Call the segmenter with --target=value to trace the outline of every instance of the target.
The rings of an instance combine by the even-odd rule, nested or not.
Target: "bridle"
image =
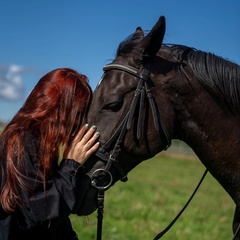
[[[123,71],[139,79],[132,102],[129,109],[124,118],[116,130],[108,141],[101,146],[98,150],[96,154],[101,160],[106,162],[104,172],[109,174],[109,170],[112,165],[116,168],[119,173],[121,177],[120,178],[123,182],[127,181],[127,175],[120,165],[118,159],[119,154],[121,150],[121,146],[123,142],[126,133],[130,128],[134,118],[137,114],[137,128],[136,138],[139,140],[141,137],[141,126],[143,115],[144,107],[146,96],[149,102],[151,108],[154,125],[156,131],[164,138],[165,142],[165,150],[171,145],[171,140],[168,132],[164,124],[161,120],[154,98],[150,89],[150,62],[148,62],[141,71],[133,67],[126,65],[114,63],[107,65],[103,67],[104,72],[111,70],[118,70]],[[107,150],[114,144],[113,149],[110,154]],[[137,106],[139,103],[139,109],[138,114],[136,111]],[[99,169],[97,174],[99,176]]]

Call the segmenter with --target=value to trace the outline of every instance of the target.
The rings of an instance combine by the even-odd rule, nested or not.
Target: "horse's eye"
[[[103,107],[103,110],[107,110],[115,112],[117,112],[121,109],[122,105],[122,104],[121,100],[120,102],[113,102],[108,104]]]

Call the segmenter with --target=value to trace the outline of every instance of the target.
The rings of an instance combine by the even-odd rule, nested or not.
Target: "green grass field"
[[[152,240],[156,234],[165,228],[178,213],[190,196],[197,185],[205,170],[200,161],[194,158],[188,158],[177,156],[171,156],[166,154],[160,154],[149,160],[142,163],[129,173],[129,179],[126,183],[118,182],[105,193],[105,201],[102,240]],[[206,177],[192,201],[179,219],[174,225],[161,239],[168,240],[223,240],[232,239],[231,224],[235,206],[233,202],[227,194],[213,177],[208,173]],[[87,240],[92,240],[96,239],[97,224],[97,212],[94,212],[91,216],[79,217],[72,214],[71,218],[74,228],[80,239]]]

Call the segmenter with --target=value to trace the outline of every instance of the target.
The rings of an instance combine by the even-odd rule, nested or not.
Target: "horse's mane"
[[[178,45],[172,45],[167,47],[171,53],[180,63],[184,60],[186,60],[188,65],[195,75],[200,83],[201,83],[213,98],[223,107],[228,109],[232,114],[236,115],[240,115],[240,66],[232,62],[221,57],[217,56],[212,53],[200,51],[186,46]]]

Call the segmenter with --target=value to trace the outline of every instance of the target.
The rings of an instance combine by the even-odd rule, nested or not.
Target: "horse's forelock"
[[[126,54],[130,53],[135,49],[137,45],[143,38],[142,32],[134,32],[136,33],[132,34],[125,39],[125,40],[120,43],[117,49],[116,53],[116,57],[120,56],[124,56]]]

